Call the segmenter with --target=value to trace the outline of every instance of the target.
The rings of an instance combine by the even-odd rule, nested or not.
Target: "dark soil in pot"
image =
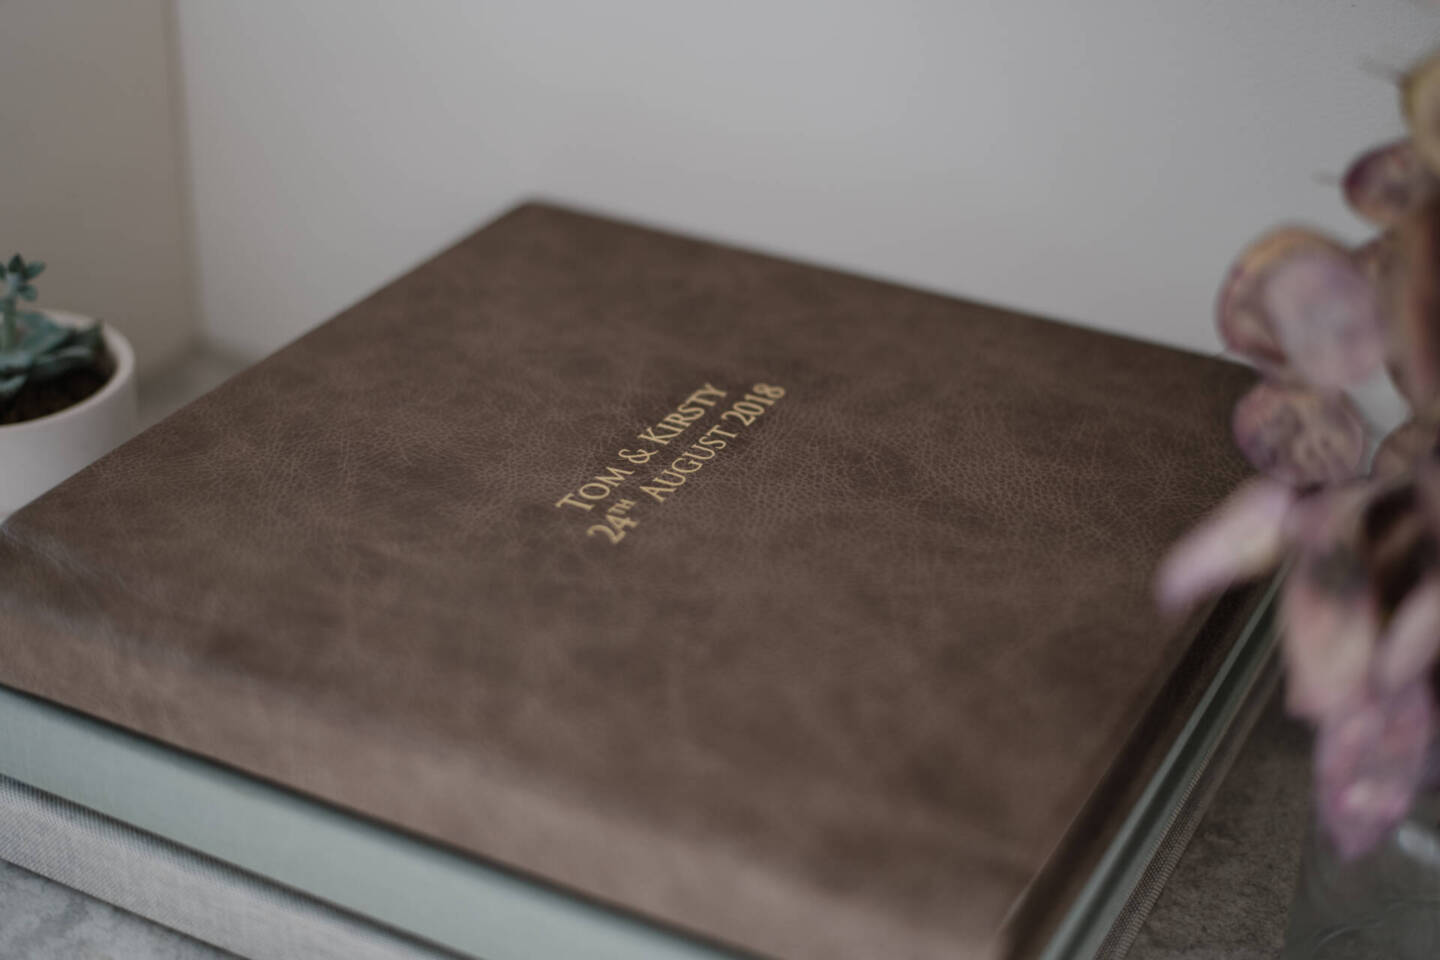
[[[115,361],[107,350],[96,367],[69,371],[55,379],[41,382],[28,382],[8,404],[0,404],[0,426],[24,422],[62,411],[87,399],[99,391],[109,382],[115,371]]]

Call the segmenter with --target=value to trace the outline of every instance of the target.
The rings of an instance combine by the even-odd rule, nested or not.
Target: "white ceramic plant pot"
[[[125,337],[106,324],[102,332],[116,367],[112,377],[98,392],[71,407],[37,419],[0,426],[0,520],[127,440],[136,430],[138,414],[133,348]],[[87,325],[94,321],[76,314],[47,310],[46,314],[56,322],[73,326]]]

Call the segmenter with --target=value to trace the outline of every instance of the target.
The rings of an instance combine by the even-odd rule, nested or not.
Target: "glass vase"
[[[1321,830],[1311,823],[1289,918],[1282,960],[1435,960],[1440,957],[1440,825],[1440,791],[1421,795],[1407,819],[1373,852],[1350,862],[1341,859]]]

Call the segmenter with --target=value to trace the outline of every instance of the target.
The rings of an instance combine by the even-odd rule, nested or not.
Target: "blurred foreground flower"
[[[1280,610],[1289,710],[1316,725],[1316,789],[1321,821],[1343,857],[1369,852],[1406,815],[1427,774],[1427,758],[1437,732],[1436,665],[1440,652],[1440,191],[1440,58],[1439,54],[1414,69],[1400,85],[1411,137],[1373,149],[1356,159],[1342,181],[1345,199],[1356,213],[1382,232],[1353,251],[1319,232],[1292,225],[1273,230],[1246,247],[1224,282],[1218,304],[1218,330],[1228,349],[1255,364],[1265,378],[1238,402],[1232,422],[1237,445],[1261,475],[1247,482],[1173,548],[1157,575],[1158,602],[1169,612],[1183,611],[1210,594],[1289,564]],[[1383,369],[1387,370],[1413,415],[1380,443],[1366,471],[1367,427],[1346,392]]]

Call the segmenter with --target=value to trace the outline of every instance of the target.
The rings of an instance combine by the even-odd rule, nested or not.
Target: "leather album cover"
[[[153,428],[9,519],[0,538],[0,681],[613,906],[755,955],[786,960],[981,958],[1011,954],[1054,909],[1120,801],[1193,686],[1198,624],[1168,625],[1151,610],[1150,577],[1162,550],[1246,472],[1228,437],[1229,411],[1252,374],[1228,362],[537,204],[518,208]],[[1208,623],[1205,644],[1222,643],[1226,624]]]

